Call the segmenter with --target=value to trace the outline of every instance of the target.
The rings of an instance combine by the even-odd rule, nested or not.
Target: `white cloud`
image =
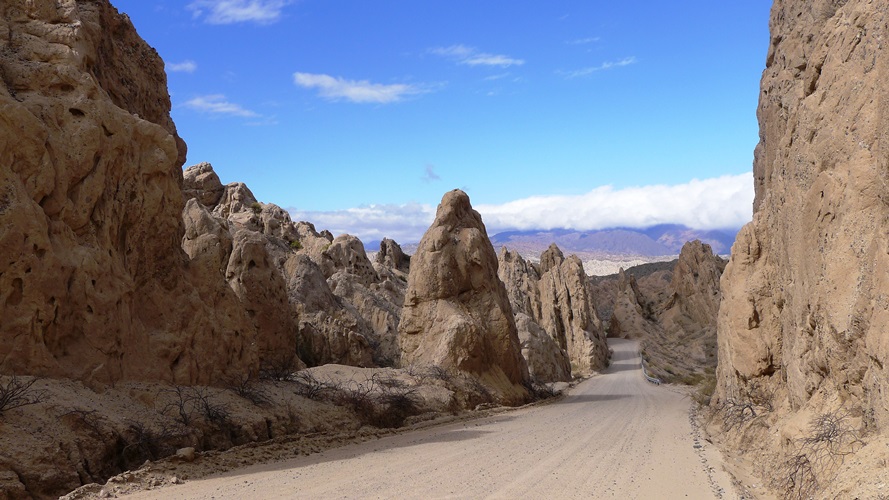
[[[566,44],[573,45],[584,45],[594,43],[599,41],[601,39],[598,37],[589,37],[585,38],[580,38],[566,41]]]
[[[752,173],[700,180],[696,179],[684,184],[643,186],[618,189],[608,186],[599,187],[585,194],[565,196],[534,196],[496,205],[475,204],[475,209],[481,214],[490,235],[509,230],[549,229],[562,228],[584,231],[616,227],[643,228],[666,223],[682,224],[695,229],[736,229],[752,219],[752,203],[754,195]],[[328,228],[335,234],[349,233],[367,241],[389,237],[401,243],[417,242],[434,219],[435,207],[415,203],[404,205],[375,205],[329,212],[308,212],[290,211],[295,220],[307,220],[314,223],[319,229]]]
[[[199,96],[185,102],[184,106],[196,111],[213,114],[228,115],[249,118],[258,118],[260,115],[237,104],[227,101],[224,95],[220,94]]]
[[[477,49],[460,44],[447,47],[436,47],[428,50],[430,53],[455,60],[460,64],[472,66],[494,66],[501,67],[520,66],[524,64],[525,60],[514,58],[509,56],[479,52]]]
[[[411,203],[402,205],[372,205],[335,211],[302,211],[291,209],[289,211],[294,221],[311,221],[319,230],[328,229],[335,235],[347,233],[359,237],[364,243],[388,237],[400,243],[417,242],[434,219],[436,207],[424,204]],[[369,252],[377,248],[367,248]]]
[[[589,75],[596,72],[607,70],[615,68],[628,66],[636,63],[637,59],[633,56],[616,61],[607,61],[597,66],[584,68],[578,70],[559,73],[568,78],[575,78]]]
[[[300,87],[317,89],[320,96],[330,100],[345,100],[357,103],[390,103],[400,101],[409,96],[417,95],[429,92],[428,88],[416,85],[404,84],[382,84],[372,83],[366,80],[354,81],[323,74],[315,74],[296,72],[294,76],[294,83]]]
[[[580,230],[592,230],[613,227],[627,227],[642,228],[665,223],[678,223],[697,229],[737,228],[752,219],[752,203],[754,195],[752,174],[747,173],[702,180],[695,179],[685,184],[644,186],[615,189],[610,186],[599,187],[585,194],[569,196],[535,196],[497,205],[479,205],[475,207],[482,215],[487,226],[497,230],[516,229],[543,229],[564,228]]]
[[[197,65],[194,61],[190,60],[186,60],[180,63],[170,63],[166,65],[167,71],[172,72],[179,72],[192,73],[197,70]]]
[[[203,18],[208,24],[230,24],[242,22],[253,22],[261,24],[268,24],[277,21],[281,16],[283,8],[293,0],[195,0],[189,4],[187,8],[192,11],[195,18]]]

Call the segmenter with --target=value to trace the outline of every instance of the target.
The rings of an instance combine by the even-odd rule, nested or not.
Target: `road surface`
[[[652,385],[643,378],[635,341],[609,340],[614,353],[612,366],[605,372],[578,385],[562,400],[553,404],[526,408],[485,418],[405,433],[272,464],[259,465],[158,490],[140,492],[131,498],[197,499],[352,498],[486,498],[498,499],[539,498],[606,498],[627,499],[718,498],[723,487],[726,497],[732,497],[730,480],[721,467],[719,455],[706,443],[708,450],[696,449],[688,414],[690,400],[670,387]]]

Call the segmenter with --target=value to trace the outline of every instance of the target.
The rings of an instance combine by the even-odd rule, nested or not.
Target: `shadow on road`
[[[587,394],[583,395],[572,395],[565,398],[558,404],[570,404],[585,403],[609,401],[624,399],[633,397],[632,395],[626,394]]]

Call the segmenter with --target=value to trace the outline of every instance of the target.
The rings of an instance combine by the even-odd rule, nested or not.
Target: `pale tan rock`
[[[760,141],[755,151],[754,172],[756,195],[753,220],[738,236],[722,281],[723,299],[719,314],[719,355],[718,384],[714,405],[745,399],[755,386],[770,395],[777,411],[770,436],[785,434],[785,440],[765,443],[771,453],[800,436],[790,428],[794,416],[837,410],[865,416],[861,425],[871,433],[885,435],[889,426],[889,310],[889,244],[885,235],[889,218],[885,185],[889,143],[885,139],[889,98],[886,12],[889,2],[851,0],[844,2],[776,1],[771,13],[771,42],[761,83],[759,107]],[[834,495],[830,489],[817,491],[825,497],[854,495]],[[857,467],[866,471],[870,464],[860,463]]]
[[[200,203],[211,210],[215,207],[220,200],[224,192],[224,188],[218,176],[213,169],[210,163],[204,162],[188,167],[184,172],[183,192],[186,200],[193,198],[197,198]]]
[[[529,316],[520,312],[515,315],[516,326],[522,349],[522,354],[528,365],[530,376],[535,380],[548,383],[570,381],[572,377],[570,361],[567,354],[546,331]]]
[[[291,256],[285,264],[285,274],[289,301],[295,318],[298,322],[298,353],[300,358],[310,366],[332,363],[360,366],[374,366],[372,348],[369,340],[370,328],[355,308],[332,293],[324,276],[318,266],[305,253],[298,253]]]
[[[399,244],[393,240],[385,238],[380,243],[380,248],[375,257],[375,264],[379,264],[404,273],[405,275],[409,272],[410,264],[410,256],[406,255]]]
[[[403,364],[432,364],[474,375],[491,388],[504,403],[515,404],[526,400],[529,377],[526,363],[522,357],[513,315],[504,286],[497,276],[497,259],[480,216],[471,206],[467,195],[458,189],[445,194],[438,208],[435,220],[424,235],[411,261],[411,269],[399,330]]]
[[[641,294],[635,276],[625,274],[624,268],[620,268],[612,309],[607,331],[609,337],[639,339],[651,334],[654,327],[646,316],[639,298]]]
[[[295,355],[297,344],[297,328],[292,319],[287,290],[282,273],[272,262],[266,250],[266,241],[261,233],[239,228],[232,237],[232,249],[225,272],[226,281],[238,297],[256,329],[256,342],[261,359],[276,359],[285,354],[289,356]],[[298,369],[303,367],[299,360],[294,360],[294,368]]]
[[[513,252],[502,246],[498,259],[498,276],[506,286],[508,296],[513,310],[515,314],[523,313],[532,318],[538,318],[542,317],[539,285],[540,277],[538,271],[531,262],[526,261],[518,252]]]
[[[610,355],[602,326],[593,306],[594,302],[590,296],[585,272],[581,261],[574,254],[566,258],[554,243],[541,257],[539,289],[542,307],[541,316],[536,320],[554,339],[559,346],[567,352],[572,368],[572,375],[587,375],[603,369],[608,366]]]
[[[322,251],[321,258],[322,262],[321,267],[325,276],[329,277],[338,271],[343,271],[354,276],[366,286],[379,281],[379,277],[367,256],[362,242],[358,238],[345,234],[334,239],[326,249]]]

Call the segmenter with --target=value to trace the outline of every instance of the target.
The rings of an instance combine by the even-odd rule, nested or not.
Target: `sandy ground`
[[[263,464],[128,496],[132,499],[355,498],[737,498],[717,450],[698,435],[689,418],[690,401],[680,390],[648,384],[641,375],[636,342],[611,340],[615,358],[610,370],[575,387],[565,399],[553,404],[522,409],[489,417],[399,434],[271,464]]]

